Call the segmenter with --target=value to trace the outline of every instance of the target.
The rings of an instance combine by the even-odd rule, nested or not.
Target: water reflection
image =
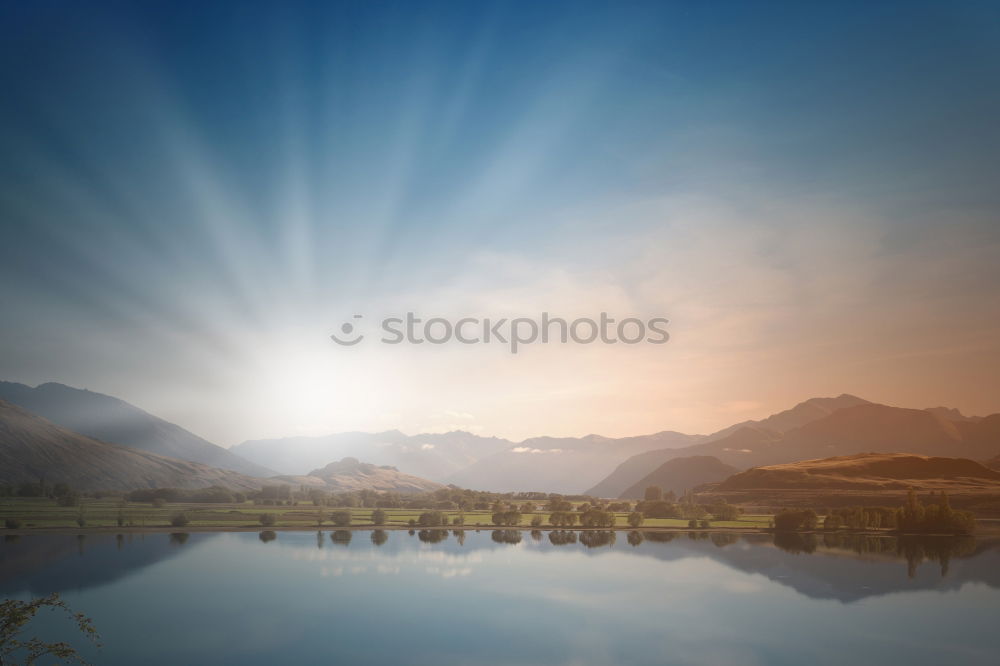
[[[352,539],[354,533],[350,530],[335,530],[330,535],[331,541],[335,544],[342,546],[348,546]]]
[[[174,545],[182,545],[186,544],[190,537],[190,533],[171,533],[169,536],[170,543]],[[119,549],[122,543],[122,535],[118,535],[118,539],[117,541]]]
[[[616,538],[616,533],[613,531],[605,531],[582,531],[579,536],[580,543],[590,548],[597,548],[614,545]]]
[[[421,542],[428,543],[440,543],[448,538],[448,531],[444,529],[424,529],[419,531],[418,537]]]
[[[491,534],[492,541],[497,543],[512,544],[519,544],[522,540],[521,530],[511,529],[507,529],[503,530],[493,530]]]
[[[88,534],[82,558],[76,535],[27,535],[18,540],[0,540],[0,590],[4,597],[62,591],[71,605],[93,616],[105,640],[105,651],[87,657],[100,664],[236,663],[255,666],[281,661],[364,664],[579,664],[585,666],[679,663],[828,664],[840,663],[993,664],[1000,646],[991,611],[1000,606],[1000,542],[981,539],[879,537],[821,533],[792,540],[772,535],[695,531],[542,530],[540,540],[531,531],[426,529],[410,538],[384,530],[347,530],[327,531],[223,533],[190,533],[181,546],[171,534]],[[830,654],[830,636],[836,636],[838,653]]]

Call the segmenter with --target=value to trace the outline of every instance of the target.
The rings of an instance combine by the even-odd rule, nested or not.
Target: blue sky
[[[535,434],[627,434],[667,428],[706,430],[816,394],[849,391],[888,402],[996,411],[998,304],[1000,140],[1000,7],[990,3],[570,3],[358,2],[336,3],[4,3],[0,11],[0,181],[1,377],[32,383],[55,380],[117,394],[228,445],[243,438],[351,428],[439,429],[459,425],[514,437]],[[325,336],[353,312],[388,313],[405,309],[450,315],[612,311],[669,317],[674,327],[670,350],[539,350],[524,364],[480,350],[332,355]]]

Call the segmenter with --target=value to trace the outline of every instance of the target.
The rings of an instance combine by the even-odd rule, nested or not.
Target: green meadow
[[[79,506],[59,506],[55,500],[47,498],[2,498],[0,502],[0,525],[11,519],[20,522],[20,529],[73,528],[105,528],[118,527],[135,529],[171,527],[173,518],[182,513],[188,522],[181,527],[194,528],[241,529],[261,527],[261,514],[274,516],[274,523],[266,527],[290,528],[341,527],[331,520],[331,514],[340,511],[351,511],[351,527],[373,527],[371,508],[319,507],[305,501],[293,506],[255,505],[251,503],[166,503],[161,506],[154,506],[148,503],[124,502],[118,499],[82,499]],[[439,512],[446,516],[449,528],[458,517],[466,528],[493,527],[492,511],[470,511],[446,510]],[[772,515],[741,515],[737,520],[709,522],[710,527],[752,530],[768,527]],[[387,520],[380,526],[401,528],[410,527],[410,520],[417,521],[424,510],[408,509],[383,509]],[[688,528],[688,521],[684,519],[645,519],[642,528]],[[542,520],[541,528],[548,528],[548,512],[522,513],[519,527],[532,528],[532,519],[537,516]],[[616,528],[631,529],[627,521],[628,513],[615,512]],[[566,529],[581,529],[577,525]]]

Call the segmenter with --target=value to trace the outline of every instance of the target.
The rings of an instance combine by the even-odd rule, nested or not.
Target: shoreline
[[[193,526],[177,527],[168,526],[146,526],[44,527],[9,529],[0,530],[0,536],[27,536],[41,534],[59,534],[85,536],[89,534],[156,534],[189,533],[300,532],[371,531],[413,531],[430,530],[463,531],[493,531],[514,530],[530,532],[535,530],[544,532],[559,531],[590,532],[633,532],[759,534],[769,535],[782,534],[844,535],[886,537],[937,537],[970,538],[1000,536],[1000,529],[988,530],[969,535],[911,533],[901,533],[888,530],[839,530],[832,532],[821,530],[778,532],[768,528],[716,527],[699,528],[681,527],[614,527],[494,526],[460,526],[356,525],[340,527],[327,525],[311,527],[299,526]]]

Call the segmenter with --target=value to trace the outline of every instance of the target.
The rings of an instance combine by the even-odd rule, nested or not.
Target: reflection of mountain
[[[808,597],[838,600],[847,603],[870,597],[899,592],[923,590],[955,590],[965,583],[978,582],[1000,589],[1000,545],[996,542],[974,542],[955,538],[920,540],[911,539],[902,545],[894,537],[876,537],[878,546],[874,546],[862,536],[836,535],[840,539],[830,545],[819,538],[814,551],[807,545],[803,549],[797,544],[784,544],[784,549],[776,546],[770,535],[743,535],[734,543],[714,543],[709,534],[678,534],[668,543],[655,543],[647,539],[635,549],[636,553],[666,560],[675,560],[687,557],[707,557],[741,571],[759,574],[787,586]],[[939,556],[948,553],[943,564]],[[921,554],[924,559],[922,563],[915,561]]]
[[[29,593],[36,596],[53,592],[89,588],[113,582],[137,571],[178,554],[182,548],[189,549],[219,535],[207,534],[186,535],[187,539],[178,539],[175,535],[158,533],[154,534],[89,534],[85,535],[43,534],[15,537],[7,536],[0,544],[0,595],[7,596],[23,593]]]

